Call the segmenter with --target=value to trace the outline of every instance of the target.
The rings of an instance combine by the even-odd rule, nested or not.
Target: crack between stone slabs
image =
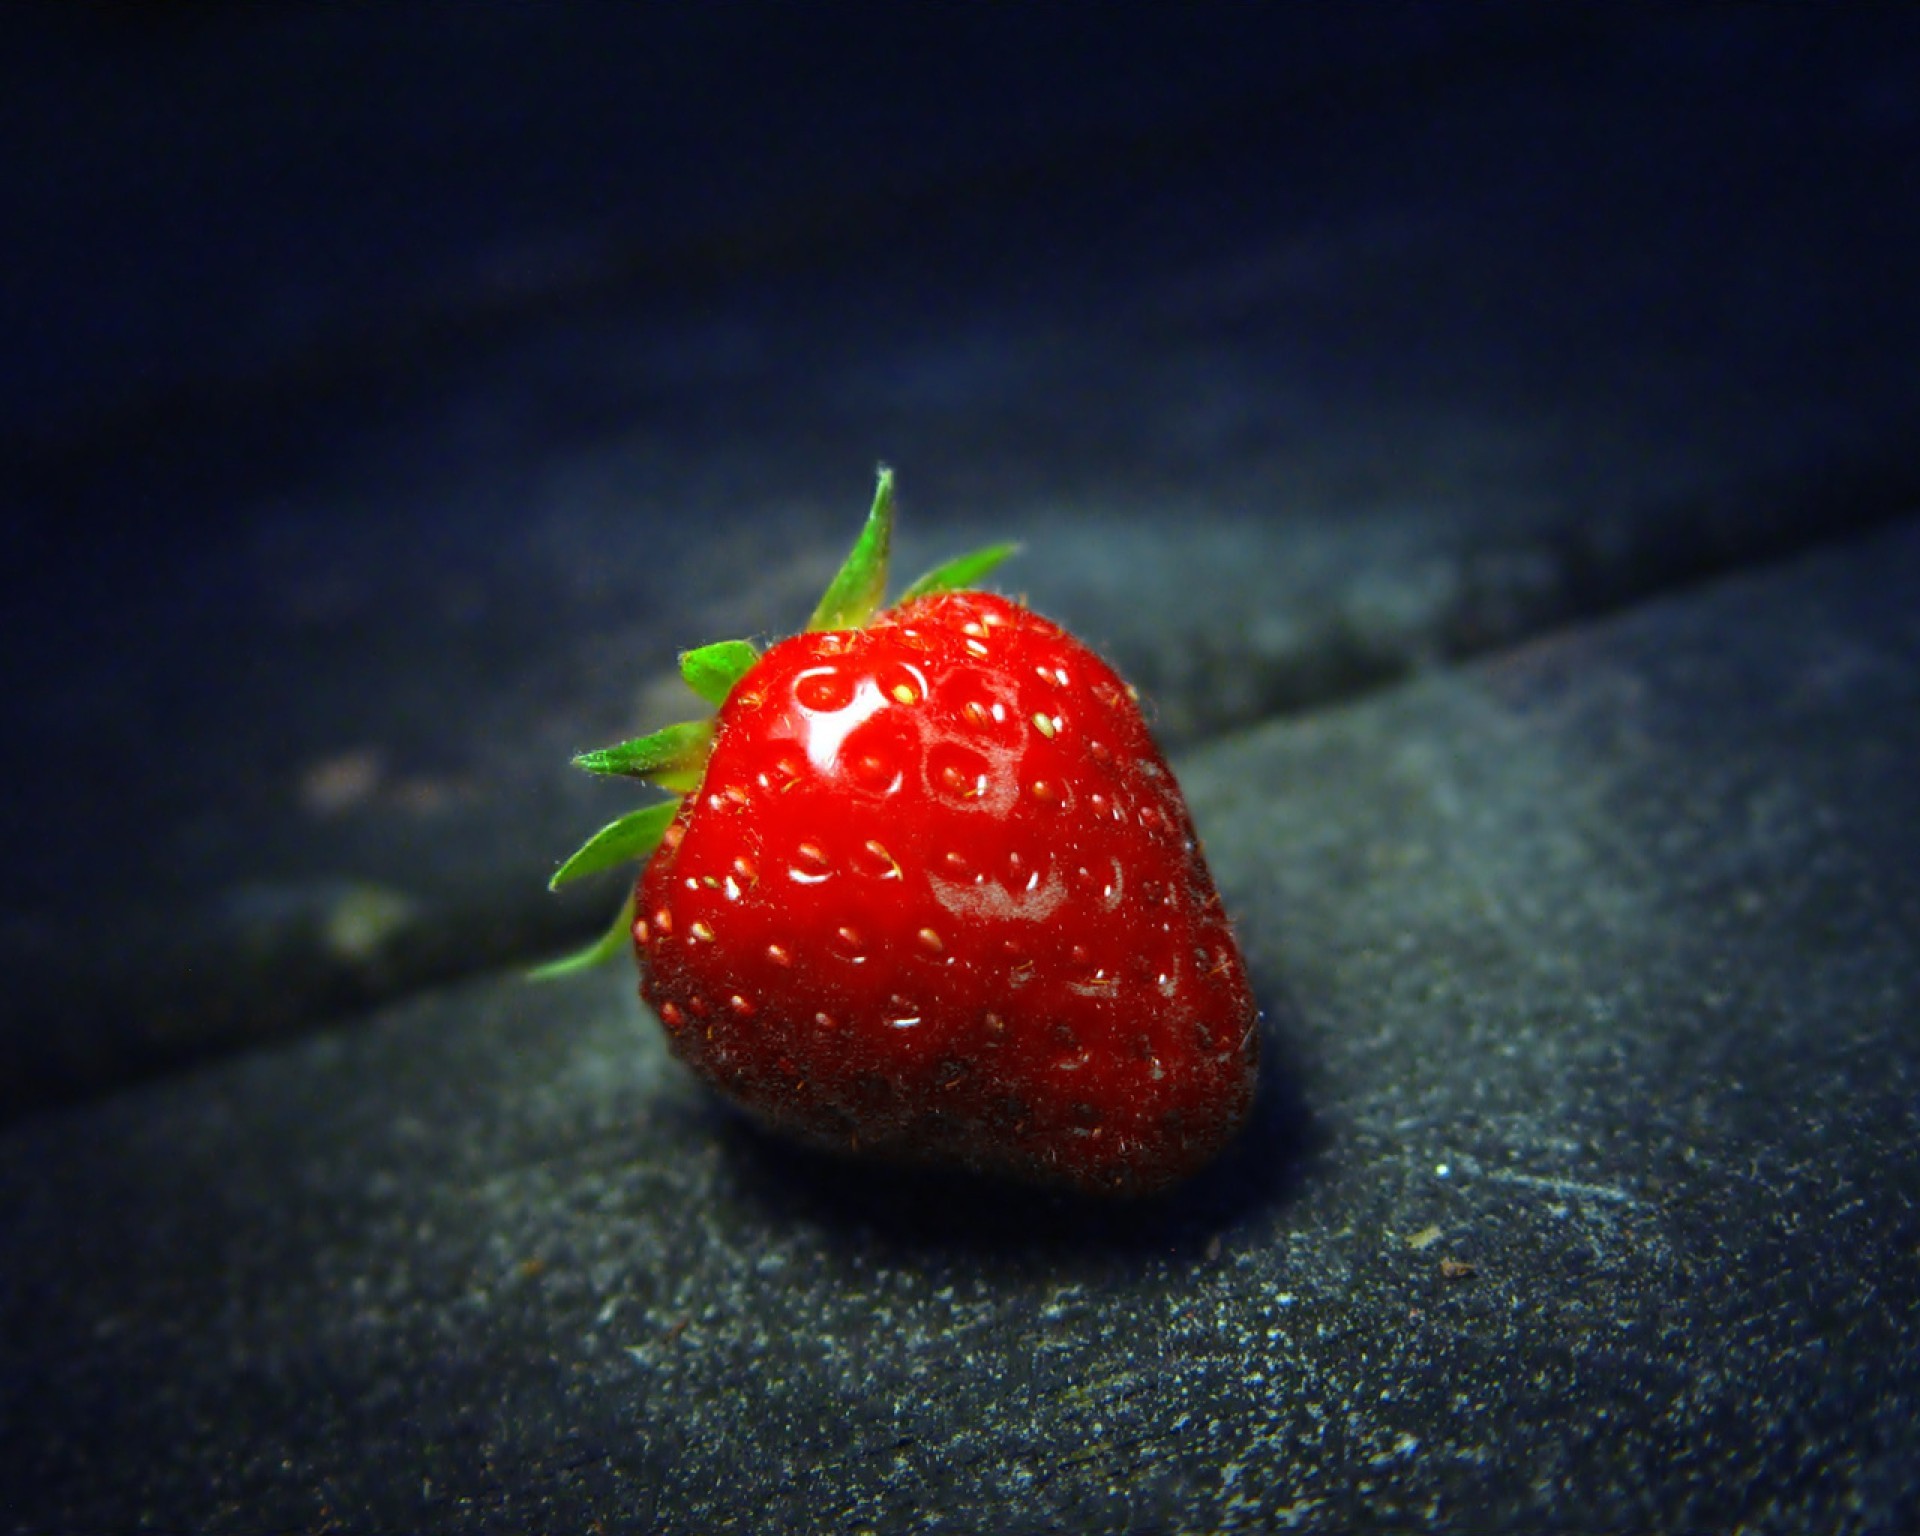
[[[1180,755],[1266,724],[1357,701],[1421,673],[1452,668],[1655,601],[1862,537],[1920,509],[1920,471],[1902,461],[1824,466],[1772,492],[1715,492],[1707,515],[1668,503],[1603,525],[1586,521],[1533,541],[1563,574],[1551,612],[1490,637],[1461,630],[1460,621],[1473,605],[1474,587],[1428,655],[1383,652],[1336,619],[1314,659],[1279,669],[1259,692],[1256,709],[1179,740]],[[294,956],[292,969],[264,976],[255,992],[221,994],[231,1021],[206,1023],[207,997],[185,987],[137,1039],[76,1026],[63,1030],[40,1055],[21,1061],[0,1093],[0,1125],[27,1113],[87,1099],[255,1046],[270,1045],[322,1028],[342,1027],[427,991],[528,963],[591,935],[561,910],[481,902],[468,909],[439,911],[411,927],[406,943],[370,971],[327,965],[322,955]],[[93,1012],[117,1023],[151,1006],[153,973],[146,968],[112,993],[120,1001]],[[200,1009],[193,1029],[170,1032],[167,1020]],[[191,976],[205,957],[189,954],[175,969]],[[1526,541],[1481,553],[1488,558],[1527,549]],[[493,933],[495,942],[474,948],[474,933]],[[57,1017],[57,997],[41,1011]]]
[[[1501,546],[1461,552],[1463,598],[1433,628],[1426,643],[1395,648],[1370,640],[1363,626],[1340,614],[1330,619],[1314,645],[1268,667],[1259,667],[1252,711],[1214,716],[1176,742],[1183,753],[1274,722],[1352,703],[1424,674],[1459,667],[1656,602],[1701,590],[1727,578],[1764,570],[1865,537],[1920,513],[1920,466],[1903,455],[1809,470],[1768,492],[1735,488],[1709,491],[1608,519],[1579,521]],[[1557,577],[1540,612],[1492,630],[1474,609],[1496,606],[1502,598],[1486,589],[1485,566],[1541,554]],[[1221,651],[1209,666],[1247,668],[1245,653]]]

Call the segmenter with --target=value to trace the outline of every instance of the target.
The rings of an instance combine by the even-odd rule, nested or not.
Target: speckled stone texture
[[[1271,1015],[1268,1092],[1255,1126],[1227,1163],[1161,1207],[1092,1211],[973,1186],[851,1172],[763,1141],[675,1069],[623,977],[600,975],[539,991],[501,977],[424,995],[372,1021],[21,1123],[0,1137],[0,1476],[8,1530],[1303,1530],[1909,1531],[1920,1518],[1920,1031],[1920,612],[1920,521],[1860,543],[1750,574],[1333,710],[1220,740],[1177,763]]]

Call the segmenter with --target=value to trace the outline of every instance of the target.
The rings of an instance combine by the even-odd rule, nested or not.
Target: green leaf
[[[879,470],[875,496],[866,524],[835,578],[830,583],[806,628],[812,632],[863,627],[881,608],[887,576],[893,521],[893,473],[883,465]]]
[[[1003,543],[977,549],[948,561],[922,575],[901,594],[898,603],[933,594],[970,589],[1007,559],[1018,551],[1020,546],[1014,543]]]
[[[695,693],[716,707],[722,706],[734,686],[759,659],[759,651],[745,640],[730,640],[703,646],[681,653],[680,664],[683,679]]]
[[[617,957],[631,945],[636,900],[635,893],[630,891],[611,927],[598,939],[586,947],[561,958],[533,968],[526,973],[526,980],[536,982],[552,980],[597,966]]]
[[[573,759],[574,765],[592,773],[642,778],[673,791],[687,791],[697,786],[709,752],[714,727],[711,718],[668,726],[652,734],[607,748],[583,753]]]
[[[678,809],[680,801],[676,798],[636,810],[603,827],[562,864],[550,880],[549,889],[554,890],[574,879],[648,856],[658,844]]]

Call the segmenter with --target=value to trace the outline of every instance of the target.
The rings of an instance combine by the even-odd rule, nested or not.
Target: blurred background
[[[16,1114],[354,1012],[436,980],[537,957],[594,930],[618,892],[545,893],[556,859],[631,800],[566,770],[569,753],[682,715],[671,657],[688,643],[795,629],[865,509],[877,461],[900,472],[905,566],[993,537],[1026,541],[1007,583],[1108,650],[1147,691],[1174,750],[1867,527],[1915,505],[1920,417],[1920,21],[1911,7],[1399,3],[1189,7],[124,3],[0,9],[0,514],[5,518],[9,883],[0,898],[0,1112]]]

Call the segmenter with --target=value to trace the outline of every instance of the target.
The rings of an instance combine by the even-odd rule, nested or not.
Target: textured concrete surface
[[[449,50],[402,27],[358,38],[351,14],[188,18],[129,33],[68,95],[121,103],[86,136],[58,103],[79,64],[16,50],[15,117],[63,153],[17,154],[20,363],[0,452],[20,555],[0,577],[10,653],[27,658],[0,701],[13,754],[0,820],[13,874],[0,901],[0,1115],[269,1037],[583,936],[610,898],[540,890],[557,857],[626,802],[560,766],[573,750],[671,719],[685,705],[667,670],[679,646],[796,626],[859,517],[876,457],[901,471],[906,568],[986,538],[1027,541],[1008,583],[1107,651],[1154,701],[1163,735],[1182,746],[1534,635],[1905,510],[1920,487],[1920,291],[1912,284],[1920,32],[1890,11],[1823,28],[1766,11],[1609,11],[1487,6],[1275,24],[1230,45],[1193,16],[1097,41],[1043,16],[1023,49],[980,20],[917,86],[898,78],[926,40],[906,21],[877,29],[866,65],[784,21],[750,44],[696,19],[658,37],[632,19],[493,17]],[[666,95],[609,119],[614,80],[654,78],[653,43],[688,61]],[[762,115],[746,125],[689,111],[731,69]],[[340,58],[361,57],[355,93],[333,88]]]
[[[1255,1127],[1230,1161],[1163,1208],[1091,1212],[962,1185],[867,1176],[800,1158],[740,1127],[670,1063],[624,978],[599,975],[545,991],[484,979],[396,1005],[371,1022],[18,1123],[1,1137],[0,1468],[10,1529],[1007,1529],[1908,1530],[1920,1517],[1920,1180],[1910,1155],[1920,1117],[1920,796],[1911,767],[1920,748],[1920,522],[1873,539],[1683,595],[1344,707],[1224,738],[1178,763],[1271,1014],[1269,1094]]]
[[[1126,30],[1028,10],[979,12],[930,58],[924,21],[642,19],[617,7],[495,14],[450,38],[436,14],[90,5],[0,16],[0,201],[10,210],[0,389],[7,793],[0,797],[0,1531],[197,1530],[1911,1530],[1919,1525],[1920,790],[1919,287],[1920,21],[1898,9],[1393,5],[1269,11],[1233,38],[1203,9]],[[1271,1070],[1257,1122],[1225,1164],[1163,1206],[1111,1211],[819,1164],[748,1131],[672,1064],[620,974],[528,989],[517,965],[599,923],[613,892],[543,893],[554,859],[631,797],[563,769],[569,752],[679,715],[676,647],[797,625],[848,539],[879,456],[901,471],[904,570],[989,537],[1026,541],[1007,583],[1108,651],[1153,698],[1267,1003]]]

